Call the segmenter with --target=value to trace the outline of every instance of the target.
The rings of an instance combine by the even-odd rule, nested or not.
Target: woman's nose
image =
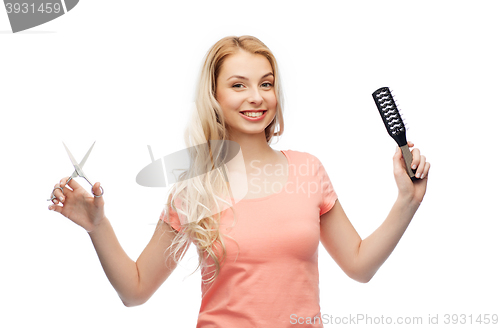
[[[252,88],[249,90],[248,101],[251,103],[258,104],[262,103],[263,99],[263,98],[260,92],[262,92],[257,88]]]

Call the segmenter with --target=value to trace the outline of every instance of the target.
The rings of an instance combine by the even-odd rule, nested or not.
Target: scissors
[[[83,177],[92,187],[94,183],[91,183],[85,174],[82,169],[95,143],[95,141],[92,145],[80,163],[78,164],[73,156],[63,141],[64,148],[65,147],[69,157],[75,169],[75,170],[66,183],[65,186],[74,178],[77,177]],[[51,196],[52,197],[46,201],[51,201],[56,198],[54,195],[54,191],[55,189],[59,189],[63,192],[63,187],[57,187],[53,189]],[[101,195],[95,195],[92,190],[94,197],[100,197],[103,195],[104,191],[101,185],[100,187],[101,191]]]

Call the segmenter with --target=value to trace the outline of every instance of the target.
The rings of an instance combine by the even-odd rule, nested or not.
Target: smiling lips
[[[246,110],[239,112],[247,116],[255,117],[256,116],[260,116],[268,110],[258,109],[256,110]]]
[[[250,110],[248,111],[242,111],[241,113],[246,116],[251,117],[259,117],[263,115],[266,111],[264,110]]]
[[[247,110],[241,111],[241,113],[254,112],[263,112],[267,111],[262,109],[259,109],[255,110]]]
[[[240,112],[240,116],[241,115],[246,119],[252,121],[260,120],[266,116],[267,110],[247,110],[249,111],[244,111]]]

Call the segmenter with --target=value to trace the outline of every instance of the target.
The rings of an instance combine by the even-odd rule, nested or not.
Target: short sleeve
[[[319,159],[315,158],[316,162],[317,160],[318,177],[321,194],[320,209],[320,216],[329,211],[334,205],[338,197],[335,191],[328,175],[324,167]]]
[[[167,223],[171,225],[174,230],[179,231],[181,230],[181,226],[178,214],[170,205],[171,204],[167,204],[166,208],[161,212],[160,219]],[[167,208],[169,209],[168,216],[167,218]],[[177,199],[176,201],[176,207],[177,205]]]

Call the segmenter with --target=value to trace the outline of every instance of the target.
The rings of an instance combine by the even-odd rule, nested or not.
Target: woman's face
[[[274,78],[271,65],[267,58],[262,55],[251,54],[245,51],[241,51],[236,54],[228,56],[223,63],[216,82],[216,98],[222,109],[225,121],[232,135],[264,133],[265,129],[272,121],[276,114],[276,109],[277,101],[274,86]],[[242,112],[253,110],[265,111],[264,117],[258,120],[247,120]]]

